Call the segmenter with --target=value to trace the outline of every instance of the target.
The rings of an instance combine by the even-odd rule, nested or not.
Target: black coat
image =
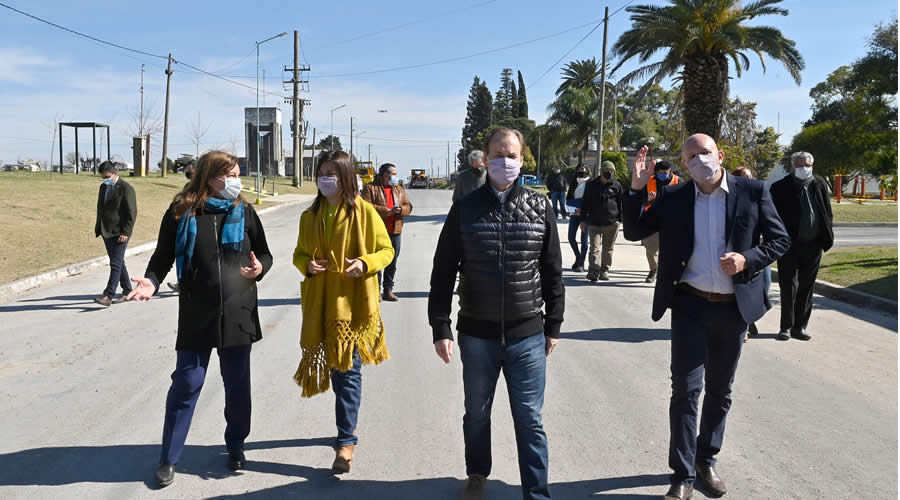
[[[561,253],[555,218],[546,196],[521,186],[512,186],[503,206],[490,185],[486,185],[453,204],[445,222],[435,251],[428,305],[429,321],[433,329],[433,339],[452,338],[450,326],[451,303],[457,271],[460,275],[459,295],[460,303],[458,330],[462,334],[484,338],[519,338],[543,332],[547,337],[558,337],[563,318],[564,302]]]
[[[108,200],[104,201],[106,190],[110,188],[104,183],[99,188],[95,229],[95,236],[102,236],[107,239],[123,235],[130,237],[132,234],[137,215],[136,195],[133,187],[120,177],[114,186]]]
[[[262,338],[258,314],[256,282],[261,280],[272,266],[272,260],[261,221],[252,206],[244,203],[245,217],[243,246],[240,253],[222,251],[220,244],[220,232],[226,213],[205,213],[197,216],[197,233],[190,272],[179,280],[179,307],[176,349],[192,351],[248,345]],[[175,261],[175,239],[178,225],[171,204],[162,220],[156,249],[144,275],[153,281],[158,290]],[[242,277],[239,272],[240,266],[249,266],[251,250],[262,265],[263,271],[254,281]]]
[[[623,200],[625,195],[624,190],[620,183],[613,178],[604,184],[598,176],[597,178],[587,182],[581,208],[581,216],[589,225],[598,226],[605,226],[623,221]]]
[[[553,173],[548,176],[546,183],[547,188],[551,192],[566,192],[568,185],[568,181],[566,175],[561,172],[559,173]]]
[[[726,203],[726,245],[734,251],[743,254],[747,261],[745,271],[732,277],[738,307],[744,320],[748,323],[758,321],[771,306],[764,288],[762,271],[790,248],[790,239],[775,209],[769,192],[760,181],[726,175],[729,192]],[[660,245],[658,273],[653,300],[652,319],[657,322],[671,306],[675,291],[693,251],[695,182],[681,182],[661,189],[655,201],[644,211],[640,192],[631,192],[625,197],[624,236],[630,241],[638,241],[659,231]],[[760,244],[760,235],[765,242]]]
[[[794,175],[790,174],[773,184],[770,188],[774,205],[778,212],[792,241],[796,241],[799,230],[800,218],[803,212],[801,207],[802,199],[802,185],[794,179]],[[833,245],[834,237],[832,224],[833,218],[828,189],[826,184],[821,178],[815,178],[809,187],[809,191],[813,202],[820,228],[818,242],[823,251],[828,251]]]

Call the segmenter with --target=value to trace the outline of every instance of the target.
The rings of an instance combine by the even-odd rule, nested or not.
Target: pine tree
[[[515,106],[517,105],[518,95],[512,75],[512,69],[508,68],[504,68],[501,73],[501,83],[494,100],[494,122],[502,122],[506,119],[516,117],[517,113]]]
[[[517,116],[523,118],[528,118],[528,106],[526,93],[526,89],[522,73],[518,70],[518,109]]]
[[[460,171],[468,167],[467,156],[473,150],[480,149],[481,145],[476,143],[476,137],[491,125],[492,101],[491,93],[485,82],[481,81],[479,77],[475,76],[470,91],[467,106],[467,113],[462,133],[462,144],[457,157]]]

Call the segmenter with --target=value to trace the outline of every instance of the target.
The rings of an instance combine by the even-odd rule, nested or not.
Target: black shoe
[[[179,284],[177,283],[168,282],[166,283],[169,289],[174,292],[177,293],[179,292]]]
[[[109,297],[104,295],[93,299],[94,302],[100,305],[105,307],[109,307],[112,303],[112,299]]]
[[[160,464],[158,468],[155,473],[155,477],[158,485],[161,489],[171,484],[174,480],[174,464]]]
[[[776,339],[781,341],[785,341],[789,340],[791,336],[789,332],[786,330],[782,330],[777,334]]]
[[[245,456],[243,450],[233,450],[229,451],[228,466],[233,471],[244,469],[246,465],[246,461]]]
[[[688,500],[692,497],[693,491],[693,486],[689,485],[681,484],[673,484],[666,493],[664,497],[665,500]]]
[[[645,283],[654,283],[656,279],[656,271],[650,271],[645,279]]]
[[[718,498],[725,495],[727,491],[725,484],[718,476],[715,470],[712,466],[702,465],[695,465],[696,476],[698,484],[702,489],[704,493],[713,498]]]
[[[754,323],[750,323],[748,327],[748,335],[754,337],[759,335],[759,333],[757,327]]]
[[[799,340],[803,341],[807,341],[811,339],[811,336],[807,334],[805,329],[799,329],[797,330],[792,330],[790,333],[790,337]]]
[[[609,281],[610,278],[609,277],[608,272],[604,271],[600,273],[600,274],[598,277],[599,280],[608,281]]]
[[[572,270],[575,272],[581,273],[585,272],[583,265],[579,265]]]
[[[586,277],[589,281],[593,282],[597,282],[599,278],[599,273],[594,273],[589,271]]]

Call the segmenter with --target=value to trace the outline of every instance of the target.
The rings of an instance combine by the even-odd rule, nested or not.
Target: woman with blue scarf
[[[241,187],[237,157],[215,150],[201,156],[189,184],[177,195],[163,217],[156,248],[143,278],[133,278],[137,285],[127,299],[148,300],[155,295],[174,262],[180,291],[175,370],[167,397],[160,464],[156,472],[157,483],[163,488],[174,481],[174,467],[182,453],[193,414],[205,377],[212,349],[216,348],[225,389],[225,442],[232,471],[245,467],[244,442],[250,431],[251,411],[250,384],[250,345],[262,338],[257,306],[257,284],[273,264],[261,222],[252,207],[240,195]]]

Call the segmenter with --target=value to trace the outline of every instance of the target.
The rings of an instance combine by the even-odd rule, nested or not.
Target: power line
[[[401,142],[424,143],[433,143],[446,144],[449,140],[435,140],[413,139],[406,139],[384,138],[372,137],[367,135],[363,135],[365,141],[376,140],[391,142]],[[344,137],[350,137],[350,134],[334,133],[333,136]],[[458,143],[458,140],[450,140],[451,143]],[[355,133],[353,137],[358,137]],[[321,130],[325,130],[324,128]]]
[[[589,32],[552,64],[536,79],[526,86],[526,90],[530,88],[544,77],[548,73],[552,70],[566,57],[582,43],[608,19],[608,18],[604,18]],[[608,16],[610,18],[622,10],[635,0],[630,0],[618,9]]]
[[[173,58],[173,62],[174,62],[195,70],[200,73],[243,87],[252,90],[256,91],[258,87],[247,85],[213,73]],[[281,98],[286,97],[282,94],[279,94],[262,90],[259,90],[260,93],[271,95]]]
[[[162,55],[154,54],[131,48],[88,35],[65,27],[34,15],[24,12],[4,3],[0,2],[0,6],[8,9],[22,15],[82,37],[87,39],[124,50],[140,54],[161,59],[168,59],[168,57]]]

